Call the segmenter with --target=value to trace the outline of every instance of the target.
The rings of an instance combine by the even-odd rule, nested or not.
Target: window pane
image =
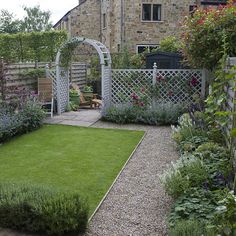
[[[143,4],[142,19],[143,20],[147,21],[151,21],[151,4]]]
[[[157,4],[154,4],[153,7],[153,21],[161,21],[161,5]]]
[[[106,14],[103,14],[103,28],[106,28]]]
[[[153,52],[158,50],[159,46],[155,45],[151,45],[153,46],[149,46],[150,50],[150,52]]]
[[[145,46],[138,46],[138,53],[142,53],[147,50],[147,47]]]

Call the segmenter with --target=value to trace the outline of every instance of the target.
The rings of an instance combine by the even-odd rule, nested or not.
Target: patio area
[[[101,113],[100,109],[80,109],[79,111],[73,112],[75,111],[66,112],[59,116],[58,115],[51,118],[49,117],[45,119],[44,123],[49,124],[57,124],[72,125],[85,127],[89,127],[91,126],[98,121],[101,117]]]

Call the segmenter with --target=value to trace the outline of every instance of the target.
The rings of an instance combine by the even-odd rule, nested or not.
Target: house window
[[[145,21],[161,21],[161,11],[162,9],[160,4],[150,4],[144,3],[146,4],[142,4],[142,20]]]
[[[103,28],[106,28],[107,24],[106,19],[106,14],[103,14],[102,17],[102,22]]]
[[[139,53],[147,52],[151,52],[158,49],[159,47],[159,45],[157,44],[151,44],[149,45],[137,45],[136,48],[136,52]]]

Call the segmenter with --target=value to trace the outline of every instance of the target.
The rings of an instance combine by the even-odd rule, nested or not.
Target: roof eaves
[[[80,3],[69,11],[58,21],[53,25],[53,28],[55,28],[59,25],[62,20],[66,19],[69,14],[75,9],[81,5],[85,2],[87,1],[85,0],[80,0]]]

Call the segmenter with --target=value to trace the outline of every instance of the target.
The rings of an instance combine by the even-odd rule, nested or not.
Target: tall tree
[[[14,18],[14,14],[9,12],[10,11],[5,10],[1,10],[0,15],[0,33],[16,33],[20,31],[21,27],[21,21],[17,19]]]
[[[52,24],[50,21],[51,12],[49,11],[45,11],[41,10],[39,5],[38,5],[34,7],[28,7],[24,6],[23,8],[26,13],[26,15],[23,19],[22,24],[22,30],[27,32],[38,31],[46,31],[52,29]]]

